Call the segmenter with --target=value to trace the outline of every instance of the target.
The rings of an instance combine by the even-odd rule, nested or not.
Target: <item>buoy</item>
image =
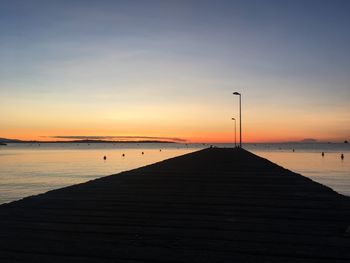
[[[295,152],[295,149],[291,150],[294,152]]]
[[[123,152],[122,156],[125,157],[125,154]]]
[[[323,158],[325,154],[324,153],[323,151],[321,154]]]
[[[105,156],[102,158],[105,160],[108,158]]]
[[[142,154],[143,156],[144,152],[142,152]]]
[[[341,158],[343,161],[344,157],[344,154],[341,154]]]
[[[162,151],[160,148],[160,153]]]

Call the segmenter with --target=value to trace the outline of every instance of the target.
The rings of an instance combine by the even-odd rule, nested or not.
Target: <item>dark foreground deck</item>
[[[183,262],[350,262],[350,238],[347,229],[350,224],[350,198],[339,195],[330,189],[243,150],[219,149],[214,148],[200,151],[168,160],[141,168],[62,189],[8,204],[0,206],[0,262]]]

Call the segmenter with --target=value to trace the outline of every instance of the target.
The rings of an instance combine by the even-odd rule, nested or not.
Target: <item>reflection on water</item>
[[[350,196],[350,163],[348,159],[341,160],[340,153],[332,152],[325,153],[324,157],[322,157],[321,152],[307,152],[263,151],[252,151],[256,154],[282,166],[294,172],[299,173],[310,178],[315,181],[328,186],[342,194]]]
[[[11,144],[0,148],[0,203],[16,200],[30,195],[42,193],[50,190],[82,182],[142,166],[201,149],[208,146],[201,144],[124,144],[120,143],[112,144],[81,144]],[[336,144],[295,145],[289,144],[252,144],[244,146],[245,148],[286,168],[326,185],[343,194],[350,195],[350,149],[348,145]],[[340,152],[345,153],[345,160],[340,159]],[[227,144],[217,146],[226,147],[233,147]],[[325,151],[325,157],[321,156],[321,151]],[[102,158],[106,156],[106,161]]]
[[[156,144],[148,145],[102,144],[90,145],[86,144],[74,145],[63,144],[53,145],[15,145],[13,144],[0,149],[0,203],[16,200],[27,196],[42,193],[54,189],[86,181],[153,163],[197,150],[198,148],[189,147],[185,145],[180,146],[176,145]]]

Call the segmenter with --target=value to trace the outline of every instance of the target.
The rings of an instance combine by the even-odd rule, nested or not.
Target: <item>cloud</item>
[[[116,139],[121,140],[136,140],[134,139],[143,140],[161,140],[179,142],[185,142],[186,140],[181,138],[171,137],[164,137],[144,136],[44,136],[42,137],[46,137],[58,139],[65,139],[84,140],[112,140]]]

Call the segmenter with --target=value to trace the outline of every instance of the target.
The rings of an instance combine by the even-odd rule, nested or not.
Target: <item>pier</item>
[[[125,263],[152,262],[260,262],[350,262],[350,198],[339,194],[329,188],[242,149],[209,148],[147,166],[41,194],[0,206],[0,262],[120,262]]]

